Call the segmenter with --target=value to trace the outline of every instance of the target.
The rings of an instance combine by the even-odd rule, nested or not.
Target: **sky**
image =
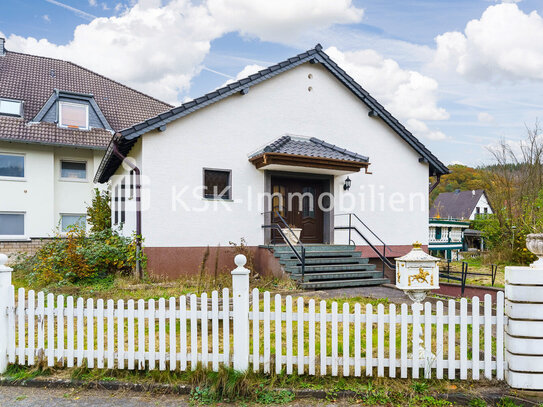
[[[473,166],[491,163],[490,148],[503,138],[516,148],[543,113],[543,0],[504,1],[481,0],[137,0],[0,0],[0,37],[6,37],[6,49],[70,60],[175,105],[213,90],[228,81],[242,77],[311,48],[319,42],[330,56],[394,115],[440,159],[446,164],[460,163]]]

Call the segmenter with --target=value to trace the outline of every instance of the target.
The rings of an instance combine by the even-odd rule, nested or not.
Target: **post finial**
[[[417,249],[421,249],[422,247],[422,243],[421,243],[418,241],[417,241],[411,245],[414,247],[412,248]]]
[[[2,253],[0,253],[0,267],[5,265],[8,259],[7,255],[6,255]]]
[[[239,267],[244,267],[247,261],[247,260],[246,256],[242,254],[237,254],[234,259],[234,263]]]

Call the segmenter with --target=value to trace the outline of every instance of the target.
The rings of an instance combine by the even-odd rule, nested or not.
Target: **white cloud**
[[[446,110],[437,106],[437,93],[438,83],[433,79],[414,71],[402,69],[395,60],[385,58],[372,49],[345,52],[339,51],[335,46],[326,50],[329,56],[336,62],[363,87],[367,90],[394,115],[402,119],[433,120],[443,120],[450,117]]]
[[[290,42],[308,30],[312,30],[316,27],[322,29],[334,24],[349,24],[361,21],[363,14],[363,10],[354,6],[351,0],[264,0],[208,0],[207,5],[212,16],[217,20],[225,23],[228,30],[237,31],[244,35],[255,36],[266,41]]]
[[[478,112],[477,118],[479,122],[486,123],[492,122],[494,119],[494,117],[490,114],[486,112],[480,112],[479,114]]]
[[[88,0],[89,5],[95,7],[93,6],[97,6],[97,0]]]
[[[42,19],[46,22],[48,23],[52,21],[51,20],[49,16],[49,15],[46,14],[42,16]]]
[[[244,67],[236,76],[237,77],[228,80],[219,87],[222,87],[230,83],[235,82],[246,77],[266,68],[262,66],[256,64],[252,64]]]
[[[335,24],[361,21],[363,10],[351,5],[351,0],[302,0],[298,1],[282,0],[271,1],[265,0],[173,0],[163,6],[160,0],[140,0],[128,10],[119,2],[114,8],[120,15],[107,18],[98,18],[55,0],[46,1],[67,9],[84,18],[94,19],[90,22],[76,27],[72,41],[64,45],[58,45],[43,39],[10,35],[7,40],[12,50],[70,60],[164,100],[175,103],[179,102],[179,93],[188,90],[191,80],[199,71],[204,58],[209,52],[211,41],[229,32],[237,32],[271,41],[287,41],[317,27],[326,27]]]
[[[449,165],[460,165],[464,166],[466,165],[462,162],[457,160],[452,160],[454,161],[451,161]]]
[[[413,133],[416,137],[425,139],[430,140],[443,140],[448,137],[442,132],[438,130],[433,130],[428,127],[425,123],[417,119],[408,119],[406,122],[406,126],[409,131]]]
[[[447,32],[436,37],[437,49],[434,62],[439,67],[451,68],[461,75],[473,80],[485,80],[497,78],[517,79],[522,78],[535,79],[539,80],[543,79],[543,19],[535,10],[528,14],[520,10],[516,4],[502,3],[487,8],[483,13],[480,19],[471,20],[466,26],[464,32]]]

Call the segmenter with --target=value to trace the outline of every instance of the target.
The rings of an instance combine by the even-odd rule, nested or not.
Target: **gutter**
[[[136,192],[136,273],[141,280],[143,277],[143,272],[140,257],[142,250],[142,226],[141,203],[141,173],[140,169],[123,155],[119,150],[118,145],[116,140],[112,140],[113,149],[112,150],[114,155],[118,157],[122,162],[127,164],[134,172],[136,176],[136,186],[135,184]]]
[[[429,193],[430,194],[432,193],[435,188],[439,185],[441,179],[441,175],[439,174],[437,174],[436,177],[436,182],[430,186]]]

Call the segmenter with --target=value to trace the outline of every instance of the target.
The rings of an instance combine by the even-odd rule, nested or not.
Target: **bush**
[[[15,271],[22,271],[32,283],[43,286],[53,283],[76,283],[105,278],[110,275],[131,273],[136,263],[136,239],[122,236],[117,232],[108,229],[86,235],[84,228],[72,227],[65,237],[57,234],[56,238],[42,247],[34,256],[22,258],[14,266]]]

